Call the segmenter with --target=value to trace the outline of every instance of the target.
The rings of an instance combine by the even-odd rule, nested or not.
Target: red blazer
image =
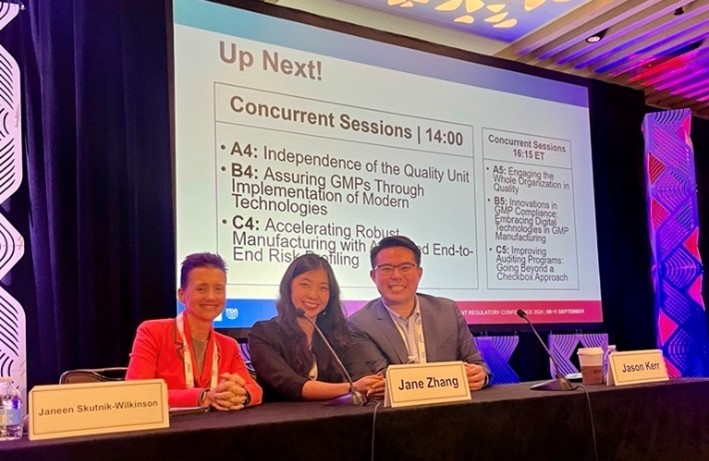
[[[250,406],[261,404],[263,391],[250,375],[238,350],[238,345],[233,338],[220,334],[213,330],[207,346],[201,377],[195,372],[193,388],[188,390],[185,382],[183,344],[174,319],[162,319],[143,322],[138,329],[131,354],[126,379],[148,379],[161,378],[166,382],[168,389],[168,401],[170,407],[188,407],[197,406],[201,391],[210,387],[213,348],[218,344],[218,375],[225,373],[238,373],[246,382],[246,389],[250,395]],[[187,321],[185,321],[185,335],[194,361],[195,356]]]

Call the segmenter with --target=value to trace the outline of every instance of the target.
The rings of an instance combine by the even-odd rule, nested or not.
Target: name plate
[[[654,350],[648,350],[621,352],[613,352],[609,357],[609,367],[607,384],[620,386],[625,385],[666,381],[669,379],[664,359],[661,350],[656,349]]]
[[[386,381],[385,406],[398,407],[404,407],[449,402],[470,400],[471,396],[464,365],[460,360],[451,362],[440,362],[421,364],[392,365],[387,368]]]
[[[169,419],[166,383],[160,379],[126,381],[36,386],[29,392],[29,425],[28,436],[30,440],[36,440],[163,428],[169,427]]]

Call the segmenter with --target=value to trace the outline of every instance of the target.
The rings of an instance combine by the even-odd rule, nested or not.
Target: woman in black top
[[[384,384],[381,374],[367,375],[369,371],[351,344],[351,336],[340,301],[340,291],[331,266],[325,258],[314,254],[305,254],[295,259],[288,267],[280,283],[280,297],[277,303],[278,316],[268,321],[257,322],[251,330],[248,339],[252,363],[256,371],[257,379],[264,388],[266,400],[326,400],[349,393],[349,384],[319,336],[310,322],[298,314],[297,309],[317,324],[344,363],[355,382],[356,389],[363,394],[383,388]]]

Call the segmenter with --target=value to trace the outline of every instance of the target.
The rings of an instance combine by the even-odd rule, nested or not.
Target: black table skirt
[[[94,460],[175,460],[204,461],[208,459],[369,460],[371,452],[374,404],[363,407],[328,407],[312,403],[273,403],[237,412],[218,412],[172,416],[170,429],[30,442],[26,439],[0,443],[0,461],[69,460],[73,461]],[[398,409],[377,408],[374,436],[374,458],[380,460],[595,460],[592,427],[586,394],[580,389],[570,392],[531,391],[529,382],[517,385],[499,386],[475,392],[471,402]],[[709,460],[709,379],[683,379],[663,383],[624,387],[588,386],[599,460]]]

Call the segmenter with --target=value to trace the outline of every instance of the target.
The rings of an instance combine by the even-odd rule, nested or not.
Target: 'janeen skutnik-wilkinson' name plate
[[[470,400],[470,392],[463,362],[456,361],[452,362],[440,362],[421,364],[392,365],[387,368],[386,379],[386,385],[385,406],[400,407]]]
[[[167,399],[167,387],[162,379],[129,381],[35,386],[29,393],[29,406],[30,414],[28,436],[32,440],[122,432],[169,427],[169,419]]]

